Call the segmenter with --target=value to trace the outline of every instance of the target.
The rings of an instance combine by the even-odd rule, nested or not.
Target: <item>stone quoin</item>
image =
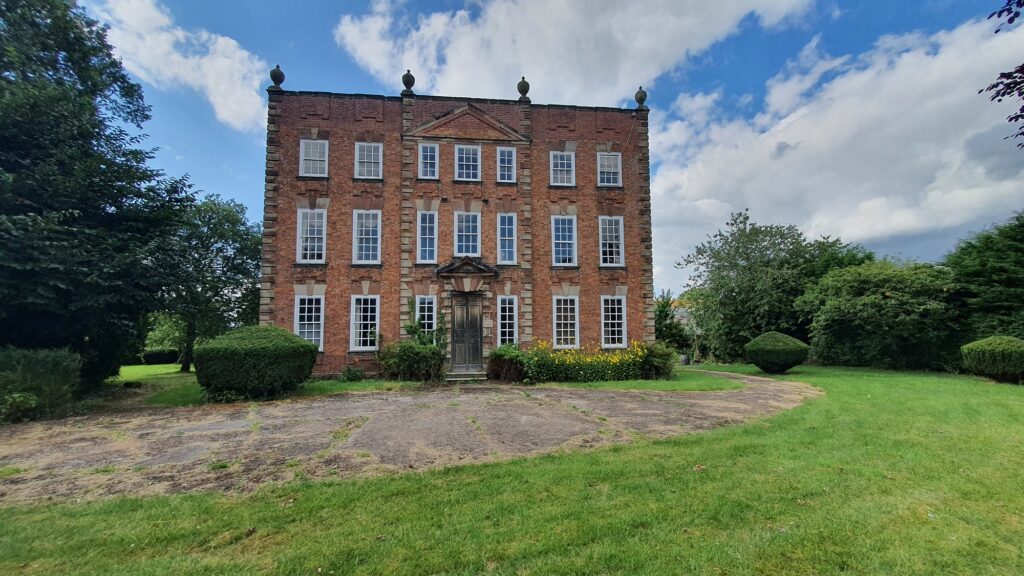
[[[477,373],[483,370],[487,352],[500,344],[513,341],[524,348],[543,340],[558,348],[598,347],[616,348],[654,339],[654,305],[647,94],[639,89],[636,109],[534,104],[527,95],[530,87],[525,78],[509,85],[520,93],[516,100],[415,95],[415,77],[407,70],[400,97],[284,90],[284,73],[275,67],[269,94],[260,322],[290,329],[322,347],[315,373],[334,374],[353,364],[375,372],[377,348],[405,337],[403,325],[420,318],[428,330],[444,318],[448,331],[450,372]]]

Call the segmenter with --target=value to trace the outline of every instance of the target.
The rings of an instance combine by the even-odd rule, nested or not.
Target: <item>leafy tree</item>
[[[655,336],[657,340],[665,343],[670,347],[681,353],[687,353],[691,343],[684,326],[675,316],[675,302],[671,291],[662,291],[655,299]]]
[[[944,260],[944,264],[952,269],[964,293],[966,322],[972,339],[996,335],[1013,336],[1024,339],[1024,212],[1020,212],[1005,223],[961,241],[957,246]]]
[[[245,207],[240,203],[210,195],[187,210],[183,224],[173,240],[174,254],[169,263],[168,285],[163,293],[166,312],[176,318],[184,331],[179,340],[182,354],[181,369],[184,373],[190,370],[196,340],[213,338],[233,327],[254,323],[258,317],[258,302],[261,238],[259,225],[247,223]]]
[[[150,116],[139,86],[131,81],[106,40],[106,31],[73,3],[59,0],[0,0],[0,344],[31,348],[69,347],[83,356],[82,383],[86,389],[117,372],[121,351],[146,311],[150,310],[165,278],[159,266],[168,248],[168,235],[176,228],[181,208],[192,200],[184,179],[169,179],[146,165],[153,153],[139,148],[142,136],[135,132]]]
[[[809,324],[814,358],[826,364],[869,366],[889,368],[934,368],[958,364],[958,335],[955,328],[958,318],[953,272],[949,268],[927,264],[898,264],[891,261],[878,261],[831,271],[797,300],[796,307],[813,321]]]
[[[715,359],[728,361],[743,358],[743,345],[764,332],[778,331],[806,340],[807,322],[794,308],[794,301],[812,284],[833,268],[855,265],[873,259],[873,254],[859,246],[844,244],[839,240],[825,237],[809,242],[796,226],[760,225],[751,221],[748,212],[742,211],[731,215],[725,231],[717,231],[676,266],[694,266],[691,281],[696,289],[688,292],[694,319],[701,332],[701,340]]]
[[[997,80],[978,93],[989,92],[991,101],[1001,102],[1006,98],[1015,98],[1019,101],[1024,101],[1024,63],[1013,69],[999,74]],[[1021,16],[1021,12],[1024,8],[1024,0],[1004,0],[1004,5],[989,15],[989,19],[995,18],[1001,22],[995,30],[996,34],[1006,25],[1013,25]],[[1024,137],[1024,104],[1019,109],[1007,117],[1007,121],[1013,124],[1019,124],[1017,132],[1009,137],[1016,138]],[[1017,147],[1024,149],[1024,142],[1020,142]]]

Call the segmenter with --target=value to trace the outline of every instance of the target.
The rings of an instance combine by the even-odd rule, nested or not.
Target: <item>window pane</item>
[[[420,159],[420,177],[425,178],[437,178],[437,145],[422,145],[420,149],[421,156]]]
[[[626,342],[625,329],[625,323],[624,298],[604,298],[602,301],[602,345],[609,347],[614,347],[625,346]]]
[[[375,262],[379,261],[379,214],[376,212],[357,212],[355,222],[355,258],[356,262]]]
[[[552,230],[553,240],[553,263],[556,265],[571,265],[575,264],[575,219],[566,217],[555,217],[553,220]]]
[[[300,242],[299,260],[304,261],[323,261],[325,245],[325,212],[320,210],[304,210],[299,212],[299,221],[298,225]]]
[[[499,262],[513,263],[516,259],[515,233],[516,219],[515,214],[498,214],[498,233],[499,253],[498,258]]]
[[[322,309],[322,299],[319,297],[298,297],[296,325],[296,334],[308,341],[315,344],[319,347],[321,343]]]
[[[574,185],[573,155],[569,153],[551,153],[551,183],[558,185]]]
[[[456,146],[456,178],[460,179],[475,180],[479,179],[479,149],[475,147]]]
[[[421,296],[417,298],[417,304],[416,317],[424,331],[431,332],[435,329],[435,298],[428,296]]]
[[[621,185],[621,156],[617,154],[599,154],[599,185]]]
[[[511,182],[515,181],[515,153],[514,149],[506,148],[498,148],[498,181],[503,182]]]
[[[376,323],[377,311],[377,299],[373,297],[356,297],[354,300],[351,331],[353,348],[372,348],[376,346],[377,327]]]
[[[436,260],[436,213],[432,212],[421,212],[419,216],[419,261],[432,262]]]
[[[623,263],[622,242],[622,222],[619,218],[601,217],[599,229],[600,237],[601,265],[620,265]]]
[[[369,143],[357,143],[357,169],[356,176],[362,178],[380,178],[381,172],[381,145]]]
[[[325,176],[327,168],[327,141],[316,141],[308,140],[301,143],[301,160],[300,175],[311,176]]]
[[[498,344],[516,343],[516,321],[515,298],[511,296],[501,296],[498,300]]]
[[[554,347],[575,347],[577,344],[576,332],[577,314],[576,300],[572,298],[556,298],[554,309]]]
[[[456,215],[456,256],[465,256],[463,255],[475,256],[479,255],[479,213],[460,213]]]

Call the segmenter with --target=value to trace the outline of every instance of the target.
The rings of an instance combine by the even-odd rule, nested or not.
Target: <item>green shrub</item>
[[[1007,336],[994,336],[975,341],[961,347],[961,352],[964,367],[971,373],[991,378],[1000,382],[1019,383],[1024,377],[1024,340]]]
[[[777,332],[767,332],[748,342],[745,346],[746,357],[749,361],[765,372],[775,374],[781,374],[794,367],[803,363],[807,358],[810,347],[796,338]]]
[[[365,377],[365,373],[363,369],[359,367],[350,365],[345,367],[345,368],[339,376],[339,379],[345,382],[355,382],[362,381]]]
[[[492,350],[488,355],[487,370],[487,378],[503,382],[522,382],[525,376],[525,362],[523,353],[515,343],[506,343]]]
[[[11,348],[0,348],[0,422],[20,421],[48,417],[59,417],[65,415],[72,402],[72,393],[79,387],[81,363],[79,355],[66,350],[34,350]]]
[[[222,402],[246,399],[263,399],[276,397],[295,390],[299,384],[309,378],[317,356],[317,347],[296,335],[277,327],[267,326],[249,326],[233,330],[196,347],[194,354],[196,377],[210,400]]]
[[[643,357],[641,363],[641,371],[643,379],[671,379],[674,373],[675,366],[678,359],[677,352],[662,342],[657,342],[646,346],[646,353]]]
[[[161,364],[173,364],[178,363],[180,355],[178,350],[174,349],[155,349],[143,351],[142,358],[143,363],[148,365]]]
[[[553,350],[547,342],[539,342],[523,354],[524,370],[523,381],[528,383],[551,382],[570,382],[615,381],[670,377],[675,364],[675,353],[661,344],[650,345],[634,342],[629,348],[612,350],[592,349],[575,349]]]
[[[420,341],[409,339],[389,344],[383,347],[377,356],[386,377],[401,380],[406,380],[424,382],[431,382],[443,379],[446,354],[443,348],[437,345],[424,343]]]

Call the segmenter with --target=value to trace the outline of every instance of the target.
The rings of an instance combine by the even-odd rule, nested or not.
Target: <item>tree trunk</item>
[[[195,319],[190,318],[186,321],[185,344],[182,354],[180,372],[189,372],[193,361],[194,344],[196,339],[196,333],[197,331]]]

